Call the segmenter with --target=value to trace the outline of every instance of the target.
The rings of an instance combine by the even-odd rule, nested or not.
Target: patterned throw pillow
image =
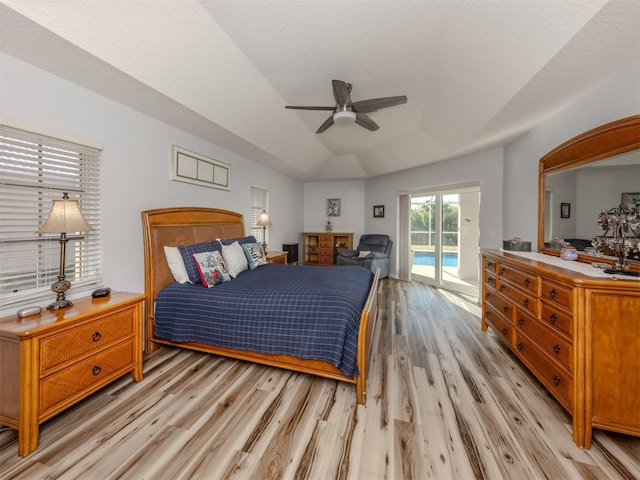
[[[248,262],[249,269],[252,270],[262,265],[267,264],[267,261],[263,246],[261,243],[246,243],[241,245],[242,246]]]
[[[216,241],[210,241],[186,246],[184,245],[178,245],[178,249],[183,259],[184,264],[190,283],[197,284],[201,283],[201,277],[197,268],[193,255],[199,253],[211,252],[216,250],[220,250],[220,244]]]
[[[203,284],[208,288],[210,288],[219,283],[231,280],[231,279],[221,255],[217,250],[212,252],[196,253],[193,256]]]

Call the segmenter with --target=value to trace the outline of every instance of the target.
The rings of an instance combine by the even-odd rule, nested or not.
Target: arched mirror
[[[560,145],[543,157],[540,161],[539,186],[538,251],[557,256],[561,253],[553,243],[553,238],[571,239],[570,243],[580,251],[589,246],[594,237],[604,234],[597,224],[598,213],[620,206],[623,201],[635,202],[640,198],[640,114],[606,124],[582,134]],[[602,257],[580,254],[579,260],[585,262],[612,262],[616,258]],[[640,271],[640,260],[629,260],[631,268]]]

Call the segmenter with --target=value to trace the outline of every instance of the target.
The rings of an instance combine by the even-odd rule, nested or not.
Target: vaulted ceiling
[[[368,178],[505,145],[622,68],[640,61],[640,3],[636,0],[398,0],[390,1],[368,0],[114,0],[94,3],[81,0],[4,0],[0,8],[0,50],[244,156],[305,180]],[[335,105],[330,80],[336,79],[352,83],[352,101],[385,96],[407,95],[408,103],[368,114],[381,128],[373,133],[357,125],[334,125],[322,134],[314,133],[331,112],[284,109],[285,105]]]

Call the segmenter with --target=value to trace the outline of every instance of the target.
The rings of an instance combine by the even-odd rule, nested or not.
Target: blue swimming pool
[[[418,265],[435,266],[435,252],[431,251],[415,251],[414,256],[413,264]],[[443,266],[448,267],[458,267],[458,252],[443,252]]]

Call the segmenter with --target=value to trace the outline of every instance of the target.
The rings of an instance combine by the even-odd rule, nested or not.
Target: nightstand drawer
[[[40,342],[40,361],[41,367],[40,372],[42,376],[46,375],[47,371],[87,353],[97,350],[115,341],[134,334],[134,310],[130,309],[101,318],[82,326],[57,335],[43,338]]]
[[[47,417],[48,410],[67,400],[73,400],[74,396],[106,380],[115,372],[134,364],[135,356],[134,339],[107,350],[69,367],[44,379],[40,382],[40,407],[41,417]]]

